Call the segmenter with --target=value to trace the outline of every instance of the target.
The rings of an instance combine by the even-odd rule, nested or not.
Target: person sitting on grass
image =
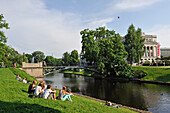
[[[29,85],[28,92],[29,93],[31,94],[34,93],[36,84],[37,82],[35,79],[32,84]]]
[[[65,101],[67,99],[72,102],[70,95],[67,91],[66,93],[66,86],[64,86],[61,93],[62,93],[62,94],[58,96],[62,96],[61,99],[63,101]]]
[[[68,89],[68,92],[70,96],[75,96],[73,95],[75,94],[71,93],[71,89]]]
[[[38,87],[37,85],[34,92],[35,97],[36,96],[42,97],[43,91],[42,87],[43,89],[43,83],[39,83]]]
[[[19,73],[16,78],[16,80],[21,81],[21,76],[20,78]]]
[[[27,81],[25,77],[23,80],[23,83],[27,83]]]
[[[45,99],[49,99],[56,100],[56,95],[55,97],[56,90],[52,90],[52,86],[51,85],[47,85],[47,90],[46,88],[43,94],[43,98]]]

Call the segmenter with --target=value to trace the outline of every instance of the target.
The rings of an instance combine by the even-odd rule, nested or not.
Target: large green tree
[[[70,61],[71,59],[70,64],[71,65],[75,66],[79,64],[79,58],[78,51],[77,50],[73,50],[71,53],[70,58],[71,56]]]
[[[135,25],[131,24],[128,29],[128,33],[126,34],[124,38],[125,38],[124,44],[125,46],[125,48],[128,53],[127,60],[130,64],[134,63],[138,63],[143,55],[144,55],[145,50],[143,49],[144,45],[144,43],[145,39],[143,38],[141,34],[142,34],[142,32],[140,28],[139,27],[136,31],[134,26]]]
[[[8,22],[7,24],[5,19],[4,21],[4,17],[1,13],[0,18],[0,29],[5,29],[3,28],[8,29],[9,29],[9,27]],[[4,33],[5,32],[0,30],[0,42],[5,43],[7,42],[7,38]]]
[[[32,53],[33,58],[34,56],[34,60],[37,64],[39,62],[43,62],[45,57],[44,53],[40,51],[36,51]]]
[[[62,60],[63,58],[64,65],[69,66],[70,64],[71,59],[70,58],[70,54],[67,52],[66,51],[63,55]]]
[[[131,75],[131,68],[127,63],[124,58],[127,56],[127,52],[125,50],[124,46],[122,42],[122,37],[118,34],[115,33],[115,31],[111,31],[107,29],[104,28],[106,27],[100,27],[95,30],[92,30],[86,29],[80,32],[80,33],[82,36],[82,49],[83,57],[89,62],[96,64],[98,70],[102,73],[104,73],[110,75],[123,76],[130,77]]]

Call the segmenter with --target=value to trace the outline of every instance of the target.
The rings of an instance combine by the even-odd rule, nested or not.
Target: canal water
[[[107,100],[120,104],[140,109],[147,110],[151,112],[158,113],[170,113],[170,86],[163,85],[159,85],[143,83],[128,81],[122,81],[102,80],[96,79],[89,77],[82,76],[71,74],[66,74],[55,72],[44,77],[44,81],[45,80],[47,84],[51,84],[54,88],[62,89],[63,86],[67,86],[67,87],[72,89],[72,91],[78,93],[105,100]]]

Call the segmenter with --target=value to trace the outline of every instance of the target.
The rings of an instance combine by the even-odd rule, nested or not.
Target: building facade
[[[146,61],[150,61],[151,63],[154,59],[154,62],[156,58],[160,58],[160,45],[157,41],[157,36],[155,35],[145,35],[145,33],[143,33],[142,36],[143,37],[145,38],[144,47],[143,48],[145,51],[144,55],[141,59],[141,62],[144,63]]]
[[[161,56],[166,57],[170,57],[170,48],[163,48],[159,49],[161,50]]]

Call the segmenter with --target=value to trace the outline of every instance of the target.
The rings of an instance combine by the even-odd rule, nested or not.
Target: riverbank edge
[[[135,108],[126,106],[112,102],[113,105],[118,105],[120,107],[131,110],[136,112],[145,113],[151,113],[151,112],[143,110],[142,110]],[[85,95],[80,94],[76,93],[73,93],[74,95],[86,98],[100,102],[105,103],[106,101],[107,100],[103,100],[96,98]],[[78,75],[90,77],[91,77],[93,76],[89,76],[81,74],[76,74]],[[68,74],[75,74],[73,73],[65,73]],[[63,73],[62,71],[61,73]],[[36,77],[36,79],[37,79],[37,78]]]
[[[153,113],[148,111],[137,109],[138,108],[134,108],[126,106],[112,102],[113,105],[118,105],[120,107],[128,109],[136,112],[145,113]],[[103,100],[92,97],[89,96],[76,93],[73,93],[74,95],[86,98],[100,102],[105,103],[106,101],[107,100]]]
[[[169,85],[170,87],[170,82],[156,81],[152,81],[137,79],[123,78],[116,78],[110,77],[102,78],[96,77],[92,75],[88,76],[90,75],[81,74],[71,73],[60,72],[62,73],[69,74],[74,74],[83,76],[92,77],[98,79],[104,79],[117,80],[131,81],[135,81],[143,83],[157,84],[164,85]]]

